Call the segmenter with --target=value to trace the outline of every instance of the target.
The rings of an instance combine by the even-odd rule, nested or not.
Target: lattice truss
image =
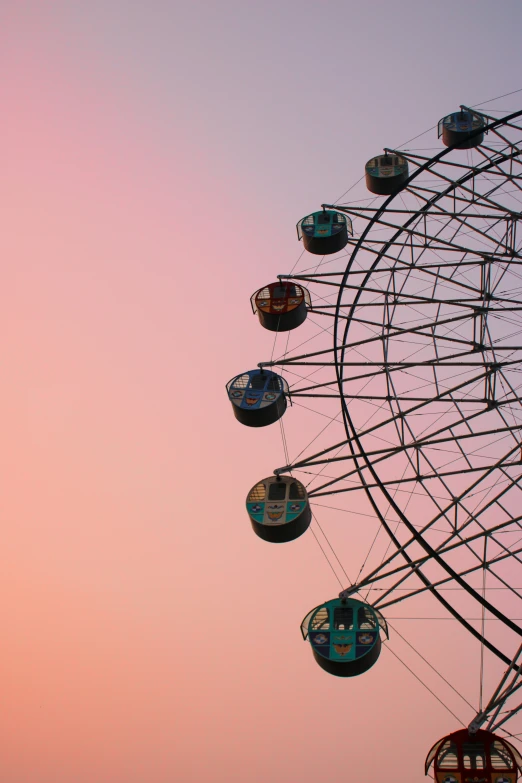
[[[306,480],[312,503],[335,495],[336,504],[350,503],[354,493],[365,493],[373,512],[392,541],[377,563],[368,561],[352,589],[365,594],[380,611],[428,591],[503,664],[511,665],[522,639],[522,630],[515,618],[522,617],[522,366],[522,226],[522,111],[500,119],[487,115],[488,127],[483,144],[474,150],[445,150],[432,157],[410,150],[396,151],[409,161],[411,177],[403,190],[393,196],[327,206],[344,211],[353,221],[354,235],[345,251],[309,268],[311,256],[302,257],[300,273],[284,276],[311,288],[313,305],[308,320],[313,334],[292,350],[263,366],[278,366],[291,385],[292,401],[317,412],[319,424],[304,452],[277,470],[294,471]],[[470,612],[501,621],[478,626],[465,620]]]

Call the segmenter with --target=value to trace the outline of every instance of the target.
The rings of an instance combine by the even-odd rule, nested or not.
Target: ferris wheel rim
[[[416,573],[433,595],[463,626],[470,633],[506,664],[511,665],[511,659],[499,650],[483,635],[469,624],[466,620],[440,593],[414,563],[394,535],[375,501],[362,469],[369,471],[381,493],[407,528],[410,534],[430,558],[434,559],[456,583],[515,633],[522,637],[522,629],[513,622],[463,580],[422,536],[410,522],[382,482],[366,452],[349,411],[344,394],[344,359],[346,348],[346,337],[360,299],[364,285],[378,266],[389,245],[409,226],[424,215],[429,215],[429,211],[437,201],[451,193],[455,188],[476,176],[476,171],[470,169],[457,180],[451,181],[446,189],[436,194],[411,215],[405,223],[386,241],[364,276],[345,317],[344,336],[338,347],[339,327],[341,323],[340,314],[343,296],[352,266],[367,236],[396,196],[405,190],[422,173],[430,169],[459,145],[456,144],[443,150],[428,160],[415,171],[398,191],[387,198],[367,224],[351,254],[340,284],[335,313],[334,334],[334,357],[335,371],[341,404],[342,416],[347,439],[362,486],[380,522],[396,548],[402,555],[410,567],[412,573]],[[493,130],[521,116],[522,110],[487,124],[484,131]],[[487,171],[503,160],[522,155],[522,149],[507,157],[500,154],[496,159],[485,161],[480,171]],[[358,451],[353,447],[356,443]]]

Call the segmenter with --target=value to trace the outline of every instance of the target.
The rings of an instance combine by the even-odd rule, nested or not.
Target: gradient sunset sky
[[[301,638],[298,624],[309,609],[339,592],[337,583],[311,534],[283,547],[267,545],[253,535],[243,505],[249,487],[284,463],[279,427],[252,431],[235,422],[223,387],[228,379],[270,357],[272,339],[250,312],[251,293],[292,268],[301,251],[295,236],[296,220],[345,192],[363,173],[365,160],[424,131],[462,103],[472,105],[522,88],[522,5],[519,0],[289,1],[2,0],[0,11],[2,137],[0,190],[2,425],[0,508],[2,523],[1,614],[0,783],[216,783],[421,782],[425,755],[437,739],[460,724],[387,650],[367,675],[343,682],[321,671]],[[397,625],[475,704],[479,662],[461,653],[455,623]],[[328,530],[349,573],[356,574],[362,562],[356,534],[365,517],[354,514],[346,523],[330,513]],[[438,696],[465,722],[474,716],[431,678]],[[522,104],[520,92],[487,108],[517,110]],[[306,426],[293,409],[288,415],[290,452],[293,428]],[[395,648],[414,669],[419,663],[400,646]],[[434,129],[425,146],[441,147]]]

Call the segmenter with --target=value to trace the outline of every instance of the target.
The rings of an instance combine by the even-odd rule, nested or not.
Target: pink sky
[[[4,783],[284,783],[346,780],[421,781],[423,759],[436,738],[458,727],[454,718],[385,650],[371,673],[343,682],[320,671],[300,636],[299,624],[307,611],[339,590],[311,534],[279,548],[253,536],[243,506],[249,487],[284,462],[278,427],[251,431],[234,421],[223,388],[229,378],[269,357],[273,340],[250,313],[250,293],[292,267],[300,252],[294,223],[326,199],[334,200],[361,176],[365,160],[386,144],[397,144],[430,127],[461,102],[475,103],[520,87],[520,4],[504,0],[503,23],[488,2],[395,3],[310,2],[248,3],[30,2],[6,2],[0,12],[2,81],[1,213],[2,429],[0,504],[3,524],[0,608],[3,620],[0,779]],[[450,621],[433,626],[421,621],[397,626],[475,701],[479,666],[453,653],[464,634]],[[370,529],[359,515],[321,514],[349,573],[357,574]],[[297,408],[286,415],[293,454],[308,419]],[[446,689],[436,693],[458,711]],[[473,41],[463,60],[460,42]],[[434,688],[430,673],[415,669]],[[363,499],[353,508],[368,511]]]

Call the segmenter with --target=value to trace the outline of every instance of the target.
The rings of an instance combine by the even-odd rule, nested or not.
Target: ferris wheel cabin
[[[294,540],[304,533],[310,525],[311,519],[311,511],[306,490],[300,482],[289,476],[271,476],[257,483],[249,492],[246,503],[248,513],[254,532],[261,538],[267,541],[278,543]]]
[[[365,176],[367,189],[371,192],[378,195],[390,195],[396,192],[408,178],[409,174],[408,163],[405,158],[396,154],[386,153],[387,154],[377,156],[371,159],[366,163],[365,170]]]
[[[251,301],[253,312],[258,315],[259,321],[264,328],[271,331],[290,331],[303,323],[307,316],[308,309],[311,305],[310,295],[307,289],[292,283],[279,281],[270,284],[259,290],[251,297]]]
[[[319,255],[326,255],[335,253],[343,249],[348,242],[348,236],[353,234],[351,220],[345,215],[336,211],[324,209],[306,216],[297,223],[298,240],[303,240],[303,245],[308,252]]]
[[[484,138],[484,134],[483,130],[485,125],[484,118],[480,115],[469,110],[462,109],[460,111],[452,113],[441,119],[438,124],[438,136],[442,138],[443,144],[448,147],[455,145],[460,149],[468,149],[476,147],[480,145]],[[482,128],[482,133],[477,132]]]
[[[268,425],[282,418],[287,406],[286,396],[289,392],[288,384],[282,377],[271,371],[263,369],[254,369],[241,374],[232,379],[227,385],[227,393],[232,405],[235,417],[244,425],[254,427],[260,427]]]
[[[467,728],[457,731],[439,740],[430,750],[425,763],[425,774],[428,775],[430,767],[434,765],[434,778],[437,783],[467,783],[467,781],[481,783],[514,783],[522,770],[522,758],[519,753],[508,741],[486,730],[479,730],[474,734],[470,734]]]
[[[345,677],[356,676],[368,670],[376,663],[381,651],[380,628],[388,635],[387,624],[381,614],[368,604],[353,598],[337,598],[329,601],[313,609],[304,619],[301,626],[303,638],[309,640],[315,660],[326,671],[337,676]]]

